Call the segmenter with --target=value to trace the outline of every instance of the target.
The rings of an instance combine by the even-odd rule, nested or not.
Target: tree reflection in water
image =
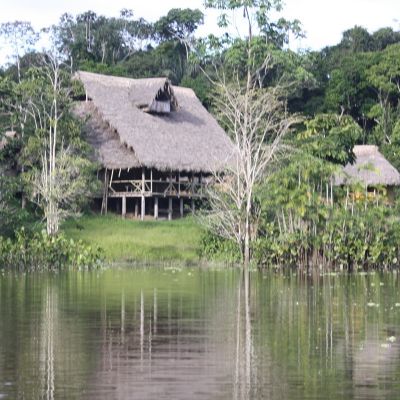
[[[81,399],[169,399],[268,400],[329,398],[397,400],[400,392],[400,282],[397,274],[316,275],[278,274],[237,269],[170,269],[142,268],[56,274],[0,275],[0,398]]]
[[[49,284],[44,291],[43,310],[41,326],[40,343],[40,352],[39,365],[42,394],[41,399],[54,400],[55,384],[55,341],[58,336],[57,326],[58,324],[58,302],[56,290]]]

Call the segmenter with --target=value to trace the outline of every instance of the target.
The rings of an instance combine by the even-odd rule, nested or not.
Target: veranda
[[[151,216],[157,219],[163,214],[170,220],[175,216],[183,217],[187,211],[194,213],[195,209],[195,201],[202,199],[206,196],[206,190],[210,180],[209,174],[180,171],[161,171],[151,168],[142,167],[129,169],[105,169],[100,172],[103,179],[103,188],[101,208],[102,215],[107,213],[111,202],[115,208],[124,218],[128,213],[144,221],[146,216]]]

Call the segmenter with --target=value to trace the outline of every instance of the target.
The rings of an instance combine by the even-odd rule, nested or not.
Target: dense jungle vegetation
[[[282,140],[284,152],[271,166],[264,180],[257,184],[251,211],[251,257],[258,265],[329,265],[340,268],[377,267],[398,266],[400,258],[400,230],[398,202],[388,204],[384,186],[375,188],[378,195],[371,199],[362,187],[332,188],[332,178],[341,166],[354,161],[353,147],[357,144],[374,144],[396,168],[400,168],[400,32],[386,26],[372,33],[357,25],[344,32],[339,44],[316,51],[307,50],[295,52],[288,48],[289,33],[302,36],[300,21],[272,20],[268,15],[273,2],[265,0],[249,2],[257,18],[257,28],[250,37],[242,38],[228,35],[199,38],[195,32],[205,19],[201,10],[173,9],[153,24],[135,15],[133,10],[123,9],[118,17],[106,17],[91,11],[75,16],[63,13],[57,25],[35,32],[29,22],[12,22],[0,25],[0,39],[10,47],[10,62],[0,70],[0,169],[0,255],[0,265],[15,243],[20,243],[28,234],[38,242],[49,240],[33,232],[40,231],[47,220],[47,233],[52,237],[66,218],[78,216],[88,208],[90,195],[96,190],[96,165],[88,161],[88,148],[81,134],[80,123],[72,113],[73,103],[82,93],[78,83],[72,80],[75,71],[82,70],[134,78],[166,76],[175,84],[192,88],[210,112],[219,117],[215,102],[218,93],[213,82],[223,76],[226,83],[246,80],[250,47],[253,67],[251,78],[261,92],[276,87],[286,115],[296,116],[296,122]],[[240,262],[241,252],[236,243],[211,231],[202,238],[202,256]],[[226,28],[230,9],[244,7],[240,1],[236,7],[225,2],[219,25]],[[45,37],[49,48],[39,52],[36,45],[40,37]],[[217,8],[216,1],[209,0],[205,6]],[[15,132],[11,138],[6,132]]]

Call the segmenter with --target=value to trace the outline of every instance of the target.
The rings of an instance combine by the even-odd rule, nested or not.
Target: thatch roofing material
[[[117,133],[121,144],[130,150],[134,152],[135,162],[143,166],[166,170],[210,171],[221,167],[230,157],[234,150],[232,143],[213,117],[208,113],[191,89],[177,87],[173,88],[174,95],[179,105],[178,111],[166,114],[158,115],[147,113],[141,109],[144,104],[151,105],[158,92],[167,82],[166,78],[135,79],[114,77],[84,72],[78,72],[77,76],[83,83],[88,96],[92,101],[99,115]],[[136,166],[123,150],[115,153],[103,149],[104,142],[99,148],[99,152],[103,155],[102,162],[104,166],[111,168],[115,165],[125,168]]]
[[[7,144],[9,140],[15,138],[16,136],[17,135],[15,131],[6,131],[3,136],[2,138],[0,133],[0,150],[4,149],[4,148]]]
[[[354,152],[356,156],[356,160],[353,165],[347,164],[340,173],[335,178],[335,184],[340,185],[360,183],[366,186],[384,185],[387,186],[400,186],[400,174],[385,158],[379,151],[377,146],[369,145],[360,145],[354,147]]]
[[[140,164],[133,151],[127,148],[121,144],[118,134],[109,127],[102,119],[91,102],[79,102],[74,109],[75,115],[85,120],[84,131],[86,141],[93,147],[92,161],[98,162],[102,165],[110,169],[120,169],[139,167]]]

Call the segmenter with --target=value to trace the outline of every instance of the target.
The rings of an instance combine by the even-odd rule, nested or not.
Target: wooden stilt
[[[141,204],[141,219],[143,222],[145,215],[145,195],[144,197],[145,189],[145,169],[146,168],[142,167],[142,187]]]
[[[184,202],[183,198],[180,198],[180,213],[181,219],[184,215]]]
[[[168,214],[168,220],[172,220],[173,206],[173,202],[171,201],[173,201],[172,197],[169,197],[169,201]]]
[[[159,211],[158,201],[158,197],[155,197],[154,200],[154,217],[157,221],[158,217]]]
[[[103,196],[101,210],[101,214],[107,214],[108,208],[108,188],[109,184],[108,179],[108,172],[107,168],[105,169],[104,178]]]
[[[135,218],[139,217],[138,216],[138,201],[139,200],[135,199],[135,209],[134,214],[135,212]]]
[[[122,217],[125,218],[126,216],[126,196],[123,196],[122,199]]]
[[[117,214],[121,214],[120,213],[122,214],[121,205],[122,201],[120,203],[119,199],[117,199],[116,206],[116,210]],[[122,200],[122,196],[121,199]]]
[[[196,213],[195,212],[195,202],[193,198],[191,200],[191,206],[192,214]]]
[[[141,220],[143,221],[145,217],[145,197],[146,196],[142,195],[141,200]]]

